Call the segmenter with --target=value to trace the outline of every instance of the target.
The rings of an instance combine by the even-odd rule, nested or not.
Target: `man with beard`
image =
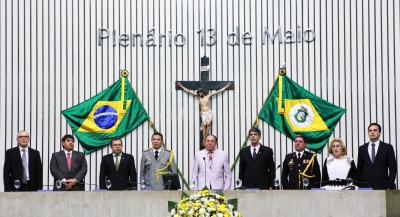
[[[212,120],[212,111],[210,107],[210,99],[211,97],[220,93],[224,91],[233,84],[230,82],[224,87],[210,94],[207,94],[206,91],[201,88],[198,89],[196,93],[194,93],[188,89],[183,86],[180,82],[177,82],[177,86],[189,94],[198,97],[201,112],[200,113],[202,120],[202,124],[203,138],[205,139],[209,134],[211,124]]]

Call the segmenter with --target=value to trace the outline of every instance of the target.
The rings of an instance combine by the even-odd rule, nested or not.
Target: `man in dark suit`
[[[316,154],[306,151],[305,152],[306,144],[305,138],[301,135],[297,135],[295,139],[294,144],[295,152],[287,154],[283,163],[282,166],[283,167],[281,176],[282,184],[283,189],[295,190],[302,189],[311,189],[314,183],[320,183],[321,179],[321,174],[319,164],[316,157]],[[306,187],[303,182],[304,178],[309,179],[309,183]]]
[[[19,191],[36,191],[42,189],[42,183],[43,179],[42,174],[43,169],[39,151],[33,149],[28,146],[30,139],[29,134],[24,131],[20,131],[17,135],[17,139],[18,147],[12,148],[6,151],[3,175],[4,181],[4,190],[7,192],[12,191],[16,191],[14,184],[14,180],[20,180],[21,184]]]
[[[242,180],[242,185],[247,188],[273,189],[273,180],[275,177],[275,163],[273,157],[273,150],[270,148],[262,145],[259,142],[261,138],[261,131],[257,128],[251,128],[249,131],[249,140],[251,141],[251,145],[244,148],[240,151],[239,175],[239,179]]]
[[[53,153],[50,163],[50,169],[51,173],[54,178],[54,190],[57,190],[56,185],[56,180],[61,180],[64,185],[58,190],[63,191],[85,191],[84,178],[87,172],[87,163],[85,158],[84,153],[75,151],[73,149],[75,140],[73,136],[66,134],[62,139],[62,144],[64,149],[59,152]]]
[[[381,133],[381,126],[376,123],[371,123],[368,128],[368,135],[371,141],[359,147],[358,158],[358,163],[357,167],[360,181],[369,183],[370,187],[371,187],[375,190],[379,190],[394,189],[394,182],[397,172],[397,165],[393,147],[392,145],[385,143],[379,140]]]
[[[105,180],[111,180],[111,186],[109,190],[117,190],[136,189],[136,177],[137,175],[135,165],[134,157],[130,154],[122,153],[122,140],[119,138],[113,138],[110,144],[110,147],[113,153],[103,156],[102,161],[100,167],[100,173],[99,180],[101,190],[106,188]]]

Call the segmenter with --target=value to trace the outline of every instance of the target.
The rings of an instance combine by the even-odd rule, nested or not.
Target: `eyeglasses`
[[[29,139],[29,136],[20,136],[16,137],[21,139],[24,138]]]

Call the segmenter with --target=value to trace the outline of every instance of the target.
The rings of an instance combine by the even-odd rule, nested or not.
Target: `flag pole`
[[[185,185],[190,191],[191,189],[189,186],[189,185],[183,175],[178,166],[177,164],[176,167],[178,173]],[[154,132],[158,132],[158,131],[154,125],[153,120],[152,122],[151,118],[149,118],[149,123],[152,128]],[[163,144],[162,144],[164,148],[167,148],[163,140]],[[171,151],[172,153],[172,150]]]
[[[258,114],[259,114],[262,109],[268,100],[271,94],[271,93],[274,89],[281,77],[286,74],[286,69],[284,68],[280,68],[278,72],[279,72],[279,76],[278,77],[275,81],[273,86],[269,92],[268,96],[264,102]],[[240,156],[240,151],[235,158],[234,162],[231,167],[231,172],[234,169]],[[259,123],[259,119],[258,115],[257,115],[255,120],[252,125],[252,128],[256,126],[258,127]],[[239,149],[242,149],[246,147],[248,139],[249,139],[249,135],[247,135],[244,142],[243,141],[241,148]]]
[[[185,185],[189,190],[191,190],[186,180],[183,175],[178,166],[176,166],[177,170],[178,173]],[[152,120],[149,115],[149,120],[148,118],[149,124],[152,128],[154,132],[158,132],[158,131],[154,125],[154,124]],[[122,77],[124,78],[128,76],[128,71],[126,70],[122,70],[121,73]],[[143,107],[143,105],[138,96],[137,95],[136,91],[135,91],[132,86],[132,89],[138,100],[142,105]],[[164,148],[167,148],[164,142],[162,144]],[[124,84],[123,83],[122,88],[124,88]]]

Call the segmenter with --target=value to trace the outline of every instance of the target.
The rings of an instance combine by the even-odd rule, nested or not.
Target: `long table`
[[[168,215],[167,200],[179,202],[182,191],[131,191],[89,192],[12,192],[0,193],[0,216],[53,217],[70,216],[91,216],[95,217],[108,216],[114,216],[118,217],[125,216],[164,217]],[[400,216],[400,191],[277,191],[224,191],[224,195],[229,199],[238,198],[238,211],[245,217],[271,217],[275,216],[286,217],[303,216],[307,217],[318,216],[362,216],[366,217],[391,216]],[[190,195],[194,191],[184,191]]]

